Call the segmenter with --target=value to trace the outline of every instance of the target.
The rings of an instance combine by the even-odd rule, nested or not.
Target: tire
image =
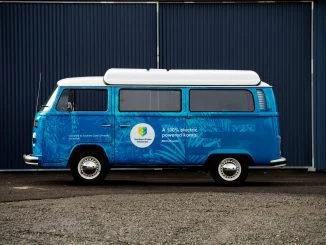
[[[82,184],[95,184],[103,181],[106,175],[107,171],[107,164],[103,155],[95,151],[85,151],[81,152],[74,157],[70,166],[71,168],[72,175],[75,181]]]
[[[227,156],[229,157],[214,158],[214,162],[211,165],[210,169],[210,173],[216,184],[227,186],[235,186],[243,184],[248,174],[248,165],[245,157],[233,156]]]

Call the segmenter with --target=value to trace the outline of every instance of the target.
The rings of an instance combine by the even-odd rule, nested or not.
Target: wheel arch
[[[67,167],[70,168],[73,161],[81,152],[90,151],[97,152],[95,153],[101,154],[108,165],[109,161],[109,159],[106,154],[102,146],[94,144],[82,144],[74,147],[69,157]]]
[[[247,166],[252,166],[254,163],[253,159],[249,153],[237,153],[231,152],[233,153],[214,153],[210,154],[206,161],[204,165],[205,170],[209,171],[209,170],[213,163],[214,164],[215,164],[223,159],[228,157],[232,157],[236,158],[240,160],[244,160],[247,164]]]

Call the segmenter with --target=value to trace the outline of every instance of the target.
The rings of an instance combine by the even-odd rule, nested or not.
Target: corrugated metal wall
[[[42,75],[42,85],[40,102],[44,103],[56,85],[56,81],[64,77],[102,75],[109,67],[130,67],[145,68],[156,67],[156,4],[8,4],[0,3],[0,106],[1,123],[0,127],[1,143],[0,150],[1,154],[0,169],[13,169],[26,168],[23,163],[22,158],[23,153],[31,152],[31,131],[35,108],[38,81],[40,71]]]
[[[22,154],[31,151],[31,130],[34,113],[39,73],[42,72],[42,85],[40,103],[44,103],[60,78],[75,76],[103,75],[108,67],[128,67],[145,68],[156,67],[156,4],[22,4],[0,3],[0,116],[0,148],[1,156],[0,169],[26,168],[22,160]],[[311,81],[310,77],[311,43],[311,3],[203,4],[176,4],[160,3],[160,68],[249,69],[257,71],[263,79],[274,85],[280,108],[284,153],[292,166],[311,166]],[[324,134],[324,116],[319,116],[317,126]],[[319,80],[325,79],[325,70],[317,65]],[[322,115],[324,107],[318,107],[316,115]],[[324,83],[319,82],[317,89],[325,90]],[[317,154],[324,154],[322,147],[317,146]],[[323,133],[319,138],[320,142],[325,139]],[[325,59],[324,52],[318,58]],[[318,36],[321,40],[325,40],[323,36]],[[318,97],[324,98],[321,92]]]
[[[322,170],[326,171],[326,2],[317,1],[315,8],[315,16],[314,20],[315,24],[315,79],[315,121],[315,161],[317,170]]]
[[[160,36],[161,68],[195,68],[228,69],[249,69],[257,71],[261,78],[274,86],[279,106],[282,137],[284,145],[284,154],[287,158],[289,166],[310,166],[312,157],[311,144],[311,19],[311,3],[276,3],[266,4],[259,3],[255,4],[162,4],[160,8]]]

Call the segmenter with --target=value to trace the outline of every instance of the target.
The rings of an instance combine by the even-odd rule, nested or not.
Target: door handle
[[[101,127],[111,127],[111,124],[102,124]]]
[[[132,125],[128,124],[120,124],[120,127],[130,127]]]

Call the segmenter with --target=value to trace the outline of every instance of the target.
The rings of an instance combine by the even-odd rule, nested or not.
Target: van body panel
[[[43,136],[44,138],[42,148],[43,148],[42,155],[42,162],[44,167],[50,166],[53,167],[54,163],[67,167],[67,163],[71,153],[76,146],[92,144],[98,145],[105,149],[107,156],[114,156],[114,136],[113,132],[114,124],[114,118],[112,112],[112,106],[109,105],[108,111],[90,112],[80,112],[74,111],[68,112],[64,111],[64,112],[56,110],[55,106],[49,111],[44,119]],[[61,88],[58,94],[59,99],[63,90],[68,88]],[[110,89],[108,95],[110,98]],[[84,87],[84,89],[88,89],[88,87]],[[105,86],[104,89],[108,89]]]
[[[275,153],[270,149],[275,149],[277,139],[274,135],[273,124],[273,119],[266,117],[257,118],[247,117],[232,117],[218,116],[218,115],[206,117],[204,115],[193,119],[187,119],[187,127],[197,129],[198,133],[197,137],[187,139],[187,163],[190,164],[204,163],[210,154],[216,154],[247,153],[254,161],[258,165],[268,164],[271,159],[275,158]],[[276,140],[269,140],[274,138]]]
[[[168,164],[181,165],[185,164],[185,139],[182,137],[167,137],[172,131],[176,134],[175,129],[180,129],[185,127],[185,120],[186,114],[184,110],[184,106],[182,106],[180,111],[176,112],[123,112],[119,110],[119,91],[122,89],[130,89],[145,90],[152,89],[157,90],[157,87],[139,87],[135,88],[131,87],[115,87],[115,130],[116,134],[115,145],[115,164],[120,164],[127,165],[131,163],[136,164],[142,164],[146,163],[151,164]],[[137,130],[141,130],[143,129],[148,132],[143,132],[147,138],[147,143],[142,143],[141,138],[132,140],[133,134],[140,136]],[[167,87],[163,90],[178,90],[181,94],[181,99],[184,95],[184,89],[171,87]]]
[[[281,159],[280,134],[277,107],[272,87],[268,86],[190,86],[128,85],[101,86],[101,82],[97,77],[95,86],[91,86],[87,79],[83,79],[83,86],[78,86],[78,79],[73,78],[62,82],[51,97],[50,102],[44,110],[36,114],[37,126],[33,128],[33,156],[38,157],[38,164],[42,167],[66,168],[72,153],[78,146],[99,146],[104,150],[110,166],[119,167],[148,167],[157,166],[192,167],[203,166],[211,155],[248,155],[252,160],[252,165],[269,166],[274,159]],[[180,91],[180,111],[131,111],[121,109],[120,92],[123,90],[135,90]],[[252,97],[251,109],[240,111],[225,110],[209,111],[192,110],[190,96],[191,90],[224,91],[246,91],[247,96]],[[61,111],[57,109],[57,104],[64,90],[70,89],[90,90],[99,89],[107,91],[107,111]],[[65,86],[66,82],[71,86]]]

